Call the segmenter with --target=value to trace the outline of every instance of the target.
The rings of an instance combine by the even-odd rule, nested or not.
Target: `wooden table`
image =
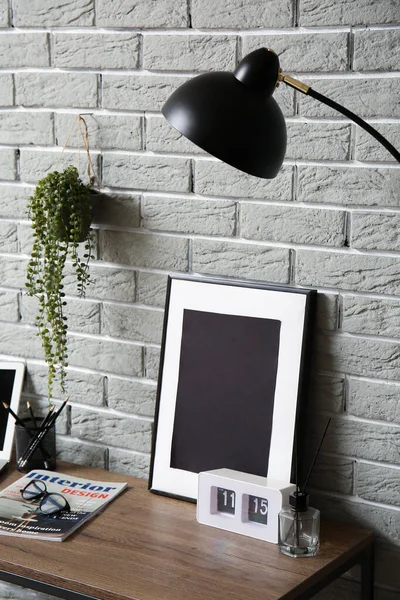
[[[373,600],[373,535],[369,531],[344,525],[323,523],[321,535],[321,548],[316,557],[295,559],[281,555],[275,545],[199,524],[196,520],[194,504],[149,493],[146,481],[82,466],[59,463],[58,471],[75,476],[106,481],[127,481],[129,487],[102,512],[84,525],[62,543],[0,536],[0,579],[69,600],[275,600],[280,599],[289,600],[309,598],[355,564],[362,564],[362,600]],[[20,476],[15,470],[0,480],[1,490]]]

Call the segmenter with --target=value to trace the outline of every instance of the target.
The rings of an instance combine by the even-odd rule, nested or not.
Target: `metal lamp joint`
[[[281,81],[285,83],[291,87],[303,93],[303,94],[307,94],[310,88],[311,87],[298,80],[288,75],[283,74],[281,69],[279,69],[277,84],[278,86]]]

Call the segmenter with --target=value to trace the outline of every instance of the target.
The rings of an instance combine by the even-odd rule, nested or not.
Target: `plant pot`
[[[94,194],[92,190],[88,190],[87,195],[87,204],[85,208],[85,212],[82,216],[81,225],[79,232],[78,240],[79,244],[87,239],[93,216],[93,198]],[[55,229],[57,237],[60,241],[66,241],[69,237],[71,227],[70,220],[70,215],[71,215],[69,207],[63,207],[61,212],[62,218],[62,222],[57,222],[55,225]]]

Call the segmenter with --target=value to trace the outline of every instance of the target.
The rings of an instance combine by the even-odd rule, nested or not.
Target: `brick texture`
[[[295,36],[281,35],[271,35],[267,36],[253,35],[243,36],[243,56],[261,47],[271,48],[279,55],[281,66],[285,72],[347,71],[348,67],[348,34],[344,33],[320,34],[310,33],[312,34],[300,34]]]
[[[0,66],[9,68],[12,67],[16,68],[21,67],[45,67],[49,66],[49,54],[48,37],[46,33],[19,33],[13,34],[6,33],[0,36]]]
[[[103,77],[103,85],[102,104],[103,108],[107,109],[143,111],[160,111],[163,105],[176,88],[188,78],[184,79],[172,76],[155,74],[150,76],[138,75],[134,74],[124,75],[105,74]]]
[[[385,148],[363,129],[357,127],[356,134],[355,159],[363,161],[391,161],[395,162],[395,158],[391,156]],[[397,149],[400,145],[400,128],[398,124],[374,124],[373,127],[380,133]]]
[[[113,154],[105,154],[103,165],[103,182],[106,186],[121,188],[132,188],[148,190],[166,190],[178,192],[189,192],[190,162],[182,158],[178,159],[148,156],[133,156]]]
[[[356,31],[354,38],[354,60],[353,65],[355,71],[378,71],[385,70],[389,71],[398,69],[398,58],[397,51],[400,41],[400,34],[399,30],[392,30],[370,31]],[[384,46],[385,52],[380,54],[379,50]]]
[[[163,274],[150,273],[146,272],[140,272],[138,279],[138,298],[139,302],[152,306],[164,307],[165,303],[167,283],[167,276]]]
[[[345,241],[344,218],[344,213],[339,211],[330,211],[315,209],[292,208],[288,206],[262,205],[248,203],[241,206],[241,232],[244,237],[250,239],[293,242],[303,244],[313,244],[329,246],[343,246]]]
[[[3,27],[7,27],[9,24],[9,11],[8,0],[1,0],[0,3],[0,26]]]
[[[348,406],[349,413],[353,415],[370,419],[376,419],[393,423],[400,424],[400,405],[399,401],[400,395],[400,384],[394,382],[390,383],[381,381],[367,381],[360,379],[349,378]]]
[[[90,140],[92,148],[107,150],[129,150],[133,151],[142,149],[142,118],[137,116],[115,115],[87,115],[84,117],[90,132]],[[73,130],[74,124],[76,119],[75,115],[69,114],[56,113],[55,117],[56,137],[56,143],[62,147],[67,141],[69,147],[82,147],[82,139],[79,131],[76,126]],[[72,128],[74,134],[70,134]]]
[[[104,233],[102,237],[102,252],[103,260],[124,265],[134,265],[138,267],[149,267],[161,269],[181,271],[186,271],[188,264],[188,242],[185,238],[153,235],[146,235],[143,233],[121,233],[110,231]]]
[[[194,27],[199,28],[234,28],[241,29],[265,27],[290,27],[293,23],[293,4],[288,0],[271,0],[268,4],[262,5],[256,0],[249,0],[244,8],[242,0],[216,0],[213,2],[204,2],[201,0],[192,0],[192,22]]]
[[[73,164],[87,181],[84,141],[76,126],[79,112],[88,125],[92,161],[101,186],[94,203],[95,258],[85,300],[78,297],[71,264],[67,264],[65,283],[69,329],[67,391],[71,401],[57,431],[58,458],[148,478],[168,275],[199,275],[318,290],[309,389],[302,407],[308,420],[303,460],[308,466],[328,416],[333,420],[310,482],[312,505],[321,508],[323,519],[331,517],[362,525],[376,532],[376,598],[392,600],[399,597],[400,533],[399,502],[400,432],[400,287],[399,264],[400,167],[394,157],[367,132],[327,106],[280,83],[274,94],[287,123],[287,158],[275,180],[255,178],[226,165],[183,137],[162,115],[163,104],[181,84],[208,71],[233,71],[241,57],[263,46],[277,52],[282,69],[365,119],[398,149],[400,144],[399,60],[400,6],[398,0],[148,0],[135,2],[127,0],[0,0],[0,352],[2,359],[26,359],[27,377],[20,414],[28,398],[40,415],[47,405],[47,369],[35,327],[36,301],[25,294],[26,271],[33,235],[25,207],[37,181],[53,170]],[[318,594],[318,600],[354,599],[360,597],[358,578],[351,575]],[[0,599],[45,600],[39,593],[1,584]],[[55,404],[64,397],[55,385]]]
[[[138,65],[139,38],[137,34],[127,33],[122,33],[118,35],[112,34],[99,34],[55,33],[53,44],[53,63],[54,67],[67,68],[112,69],[135,69]]]
[[[377,250],[398,251],[400,248],[400,242],[398,234],[398,228],[400,220],[400,213],[394,213],[374,212],[372,213],[355,211],[352,216],[352,221],[351,244],[354,248]],[[382,239],[381,232],[382,227],[386,231],[384,239]]]
[[[400,181],[400,173],[398,169],[381,169],[369,168],[357,169],[353,167],[347,167],[305,166],[299,168],[298,189],[298,199],[302,201],[332,204],[342,204],[350,206],[374,206],[399,207],[400,197],[398,193],[398,188]]]
[[[18,322],[19,318],[18,296],[18,292],[14,291],[2,291],[0,288],[0,319],[5,321],[14,322]]]
[[[302,0],[301,5],[300,17],[299,21],[301,25],[313,26],[330,25],[368,25],[372,23],[379,24],[394,24],[398,23],[399,13],[398,5],[396,0],[385,0],[382,2],[379,0],[357,0],[357,2],[349,2],[346,0]]]
[[[106,302],[103,307],[103,312],[102,331],[105,335],[142,342],[153,343],[159,344],[161,340],[161,336],[163,317],[162,311],[146,309],[148,308],[106,304]]]
[[[108,403],[111,408],[124,412],[132,413],[149,417],[153,416],[154,412],[156,396],[156,387],[153,382],[131,381],[123,379],[118,379],[114,377],[108,377]]]
[[[390,294],[399,294],[400,286],[397,267],[397,258],[386,256],[378,256],[371,254],[332,253],[315,251],[299,250],[297,254],[296,283],[311,286],[316,285],[322,287]]]
[[[111,5],[107,0],[98,0],[97,7],[97,25],[101,27],[124,27],[147,28],[182,28],[188,26],[188,17],[186,0],[159,0],[155,2],[152,0],[144,0],[140,2],[132,4],[129,0],[118,0]]]
[[[357,296],[344,295],[343,299],[342,326],[343,330],[353,333],[363,333],[369,335],[379,335],[396,338],[400,338],[400,302],[395,300],[366,298]]]
[[[53,117],[52,113],[43,113],[25,112],[21,114],[15,112],[8,112],[0,113],[0,143],[13,145],[17,144],[26,145],[24,144],[52,145],[54,137],[53,130]]]
[[[92,442],[103,443],[143,452],[148,452],[150,448],[151,430],[151,425],[148,421],[131,418],[127,427],[127,416],[122,417],[114,415],[107,416],[100,421],[96,412],[88,410],[79,409],[74,407],[72,411],[71,422],[71,431],[72,435]]]
[[[393,469],[366,464],[358,464],[357,477],[356,481],[357,487],[357,492],[360,497],[376,502],[379,502],[398,506],[400,502],[400,471],[397,469]]]
[[[82,151],[68,151],[64,152],[60,149],[53,151],[40,148],[35,150],[25,147],[21,149],[19,158],[20,176],[25,182],[36,182],[47,175],[51,171],[56,170],[60,171],[71,165],[77,167],[81,178],[84,182],[87,182],[87,162]],[[97,173],[98,171],[97,156],[92,153],[92,163]]]
[[[335,101],[364,119],[373,118],[400,118],[400,105],[398,101],[398,78],[377,78],[346,78],[342,80],[332,79],[318,79],[306,78],[302,80],[317,91]],[[338,113],[324,104],[318,102],[313,98],[302,95],[299,99],[301,115],[309,117],[337,117]]]
[[[194,174],[194,190],[196,193],[215,196],[226,196],[236,198],[256,198],[264,200],[275,200],[279,199],[292,200],[292,169],[284,166],[278,179],[267,180],[254,177],[246,174],[220,162],[205,160],[196,160]]]
[[[13,106],[13,95],[14,89],[13,76],[10,74],[0,74],[0,106],[4,107]]]
[[[215,70],[231,71],[235,68],[236,58],[236,37],[232,36],[180,35],[148,35],[144,36],[143,59],[143,65],[145,69],[164,70],[202,71]]]
[[[202,240],[194,240],[193,249],[193,271],[205,274],[215,275],[220,274],[230,277],[238,277],[244,279],[260,279],[264,276],[267,280],[279,283],[289,283],[289,250],[255,245]]]
[[[27,4],[24,0],[16,0],[13,2],[14,22],[15,26],[24,27],[63,26],[89,26],[93,25],[94,15],[94,0],[67,0],[64,2],[55,2],[52,0],[33,0]]]
[[[14,180],[16,176],[16,160],[17,156],[14,150],[6,149],[0,149],[0,178],[6,180]]]
[[[24,106],[31,107],[73,107],[82,108],[95,107],[97,104],[97,79],[94,73],[36,73],[22,72],[15,75],[16,95],[16,102]]]
[[[206,201],[178,198],[146,196],[142,204],[142,212],[143,226],[149,229],[187,233],[193,233],[206,235],[233,236],[236,225],[236,203],[232,201]]]

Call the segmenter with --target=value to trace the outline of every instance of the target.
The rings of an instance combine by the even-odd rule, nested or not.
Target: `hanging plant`
[[[61,391],[65,393],[66,368],[68,364],[67,336],[68,328],[67,318],[64,313],[66,302],[63,282],[67,260],[71,260],[76,279],[78,296],[85,297],[86,287],[90,282],[89,271],[89,263],[93,256],[93,238],[91,230],[93,185],[95,178],[89,153],[88,134],[86,123],[80,114],[78,117],[79,133],[83,134],[79,127],[83,122],[85,129],[84,139],[87,153],[89,182],[86,184],[81,181],[76,167],[69,166],[61,172],[55,171],[40,180],[28,202],[28,214],[32,222],[34,242],[27,270],[26,286],[28,295],[37,297],[39,305],[36,323],[41,340],[48,369],[48,400],[52,399],[54,379],[58,371]],[[79,244],[83,242],[85,250],[82,257],[78,253]]]

